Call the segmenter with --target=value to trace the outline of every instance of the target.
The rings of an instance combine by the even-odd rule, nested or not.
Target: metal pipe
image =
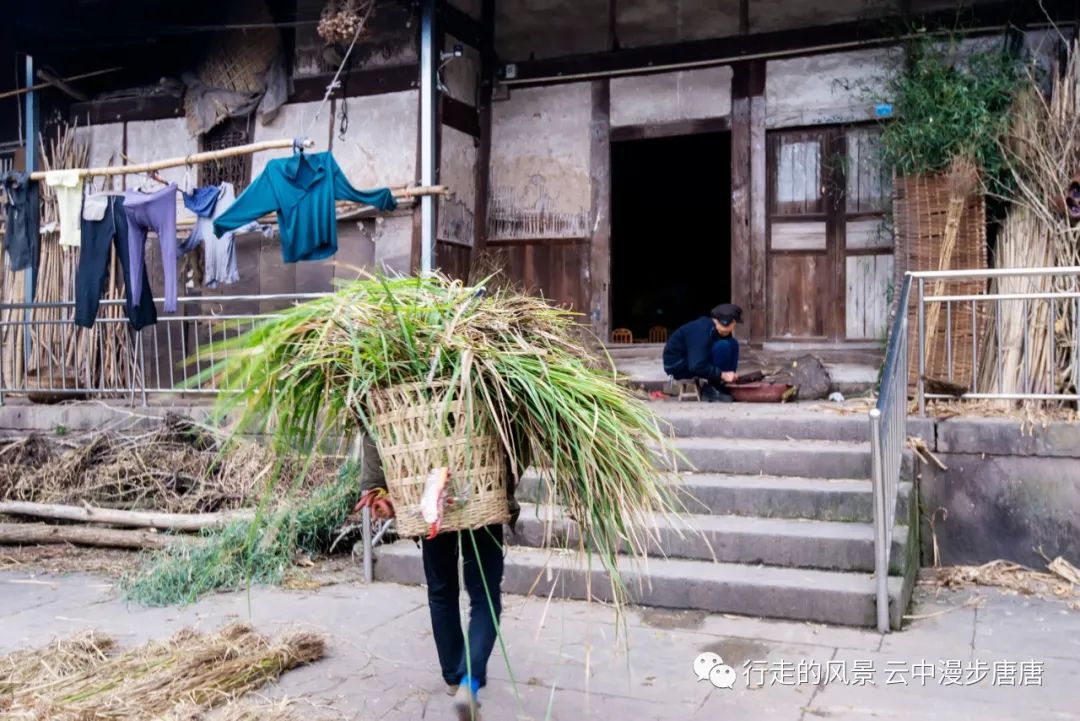
[[[434,29],[436,4],[435,0],[421,0],[420,52],[420,142],[421,180],[424,185],[434,185],[436,174],[436,106],[437,88],[434,53],[435,49],[435,36]],[[421,251],[420,266],[423,276],[433,272],[433,258],[435,234],[435,208],[433,196],[424,195],[421,200]]]
[[[873,492],[875,523],[875,565],[874,576],[876,593],[877,626],[880,633],[887,633],[890,629],[889,617],[888,578],[888,552],[886,507],[881,435],[881,411],[875,408],[870,411],[870,433],[872,464]]]
[[[26,85],[29,89],[26,95],[25,110],[26,145],[25,150],[25,170],[29,175],[34,172],[36,164],[37,133],[36,94],[34,90],[34,63],[33,56],[27,54],[25,63]],[[32,259],[24,274],[24,296],[26,303],[32,304],[34,297],[36,267],[40,257],[40,237],[38,243],[38,257]],[[30,321],[32,312],[29,307],[24,310],[24,373],[28,373],[31,354]]]
[[[1080,274],[1080,266],[1071,266],[1067,267],[1017,268],[971,269],[926,271],[908,271],[913,278],[938,279],[988,278],[1011,277],[1036,276],[1059,276]]]
[[[917,366],[918,370],[917,385],[919,417],[925,417],[925,389],[924,385],[925,363],[925,309],[924,300],[925,282],[924,278],[918,278],[918,305],[917,309],[918,321],[917,333],[918,337],[918,355]]]
[[[984,294],[940,295],[926,296],[926,303],[936,302],[981,300],[1001,300],[1008,301],[1050,299],[1073,299],[1080,297],[1080,293],[1070,292],[1048,292]]]
[[[362,537],[363,549],[363,575],[365,583],[371,583],[373,580],[373,550],[371,520],[371,511],[370,507],[365,506],[361,512]]]

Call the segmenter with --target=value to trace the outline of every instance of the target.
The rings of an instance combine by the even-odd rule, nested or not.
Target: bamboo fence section
[[[966,195],[962,204],[955,200],[954,184],[948,174],[929,175],[899,176],[894,181],[894,216],[896,239],[895,283],[898,288],[905,271],[916,271],[987,268],[985,197],[977,190]],[[978,344],[982,342],[986,316],[984,308],[967,303],[955,303],[950,313],[942,310],[938,318],[927,318],[925,377],[951,382],[970,388],[975,383],[974,372]],[[919,357],[917,308],[914,303],[909,309],[909,387],[914,388],[918,379]],[[957,294],[982,294],[985,290],[985,282],[977,279],[949,282],[948,291]],[[950,224],[950,207],[961,208],[958,219]],[[951,243],[954,247],[944,254],[946,235],[956,235]],[[946,345],[952,345],[951,355]]]

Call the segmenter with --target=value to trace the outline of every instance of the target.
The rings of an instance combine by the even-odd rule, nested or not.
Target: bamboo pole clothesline
[[[187,166],[211,162],[216,160],[268,150],[294,147],[294,140],[282,139],[245,144],[218,150],[197,153],[155,161],[129,165],[76,169],[80,177],[99,177],[147,173],[170,168]],[[410,198],[428,195],[445,195],[448,191],[446,186],[436,185],[434,186],[395,186],[392,192],[395,198]],[[31,173],[31,179],[44,180],[46,173],[42,171]],[[309,139],[305,139],[302,144],[306,148],[313,147],[313,142]]]

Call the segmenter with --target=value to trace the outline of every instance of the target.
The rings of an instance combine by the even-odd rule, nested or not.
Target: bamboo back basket
[[[896,244],[894,288],[900,289],[905,271],[938,270],[950,199],[949,178],[945,175],[915,175],[895,178],[893,203]],[[955,302],[949,314],[944,307],[940,310],[935,329],[926,328],[926,354],[930,361],[924,371],[927,378],[951,381],[967,388],[974,388],[975,360],[981,351],[986,323],[986,310],[983,303]],[[985,197],[977,190],[965,200],[955,247],[945,269],[984,269],[988,267],[986,238]],[[917,287],[913,287],[909,311],[909,388],[914,388],[918,379],[918,338]],[[985,293],[985,281],[978,279],[949,281],[942,286],[949,295]],[[946,335],[951,336],[951,376]],[[926,283],[926,295],[932,294],[933,280]]]
[[[456,396],[458,386],[437,382],[403,384],[370,392],[368,401],[372,428],[380,456],[389,493],[395,509],[397,532],[403,536],[427,536],[431,527],[421,516],[420,502],[426,480],[433,468],[446,467],[450,470],[450,495],[459,501],[445,509],[440,532],[470,529],[509,522],[510,516],[506,485],[507,460],[500,440],[484,408],[468,408],[465,400]]]

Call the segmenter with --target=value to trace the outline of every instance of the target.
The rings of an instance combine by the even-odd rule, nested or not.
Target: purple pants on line
[[[144,251],[148,231],[154,231],[158,236],[164,274],[164,311],[169,314],[177,311],[177,271],[176,202],[177,184],[171,183],[163,189],[152,193],[130,190],[124,193],[124,207],[128,222],[128,240],[131,278],[140,278],[145,264]],[[132,287],[132,308],[138,308],[141,301],[141,285],[135,282]],[[147,302],[154,303],[151,297]]]

